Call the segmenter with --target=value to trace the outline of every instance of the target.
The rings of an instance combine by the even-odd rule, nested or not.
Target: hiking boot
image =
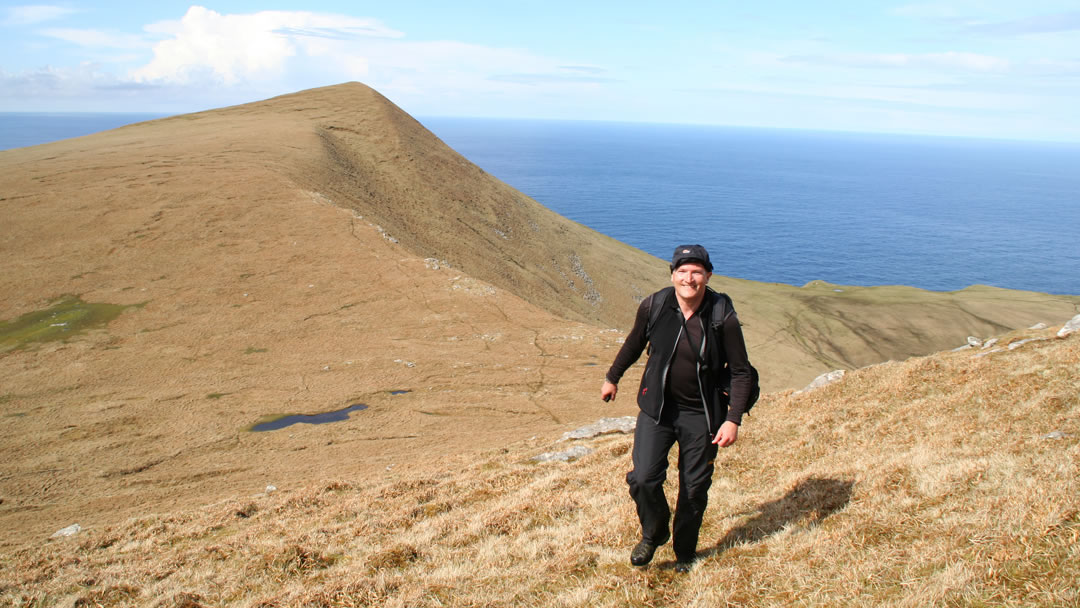
[[[634,547],[630,555],[630,561],[633,566],[643,566],[649,563],[652,559],[657,546],[643,540]]]
[[[673,569],[678,573],[687,573],[691,570],[696,559],[696,555],[684,556],[679,556],[677,553],[676,558],[676,563]]]

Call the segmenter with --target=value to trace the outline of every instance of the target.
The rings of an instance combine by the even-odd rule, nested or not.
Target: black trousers
[[[679,561],[692,560],[696,553],[700,527],[707,504],[717,449],[708,430],[704,411],[693,411],[670,404],[665,409],[659,423],[644,413],[639,411],[632,454],[633,468],[626,476],[630,494],[635,501],[642,532],[642,539],[655,545],[664,544],[671,536],[669,529],[670,511],[663,487],[667,474],[669,450],[678,442],[679,489],[673,527],[673,548]]]

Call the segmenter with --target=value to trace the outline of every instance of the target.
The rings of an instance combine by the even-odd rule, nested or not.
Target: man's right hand
[[[615,399],[617,391],[617,385],[614,384],[608,381],[605,381],[602,388],[601,396],[604,401],[611,401]]]

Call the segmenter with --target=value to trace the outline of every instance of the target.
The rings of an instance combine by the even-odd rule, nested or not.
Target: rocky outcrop
[[[81,526],[77,523],[64,528],[57,531],[51,535],[51,538],[60,538],[73,536],[77,534],[81,531]]]
[[[533,460],[537,462],[546,462],[561,461],[565,462],[578,459],[593,452],[593,449],[583,445],[578,445],[565,450],[553,452],[546,452],[534,457]]]
[[[845,375],[846,371],[841,369],[828,372],[821,375],[816,378],[802,390],[795,392],[798,394],[816,389],[841,379]]]
[[[1080,330],[1080,314],[1078,314],[1069,321],[1058,331],[1057,335],[1060,339],[1070,334]]]
[[[632,433],[636,425],[636,417],[630,416],[617,418],[602,418],[593,423],[577,429],[564,433],[560,441],[564,441],[578,439],[586,439],[595,437],[599,435],[611,433]]]
[[[574,440],[591,439],[602,435],[614,433],[632,433],[636,425],[636,416],[626,416],[617,418],[601,418],[595,422],[571,431],[565,432],[559,442]],[[582,445],[576,445],[566,450],[545,452],[532,458],[536,462],[570,461],[575,460],[593,452],[593,448]]]

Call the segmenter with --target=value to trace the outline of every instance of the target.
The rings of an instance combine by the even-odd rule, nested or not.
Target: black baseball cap
[[[696,262],[701,264],[708,272],[712,272],[713,268],[707,251],[703,246],[695,244],[696,245],[682,245],[676,248],[673,255],[670,268],[672,272],[683,264],[691,262]]]

